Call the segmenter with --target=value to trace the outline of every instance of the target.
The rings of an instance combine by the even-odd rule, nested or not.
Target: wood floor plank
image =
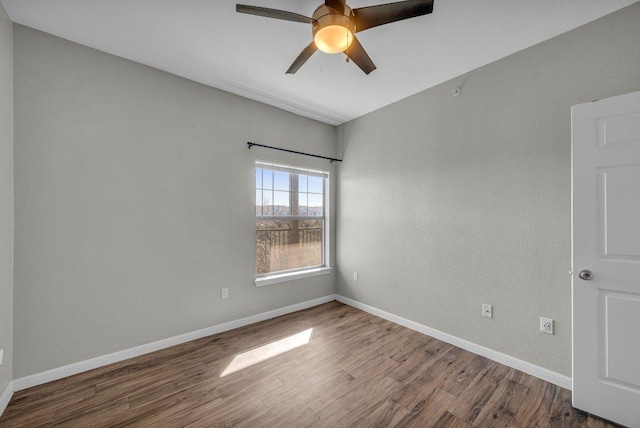
[[[303,427],[318,428],[351,427],[586,427],[611,428],[616,426],[571,407],[571,392],[516,370],[340,303],[330,303],[193,341],[15,393],[0,420],[0,427],[233,427]],[[289,338],[303,332],[311,332],[308,343],[293,343]],[[228,368],[240,359],[246,363],[232,372]]]
[[[435,352],[428,351],[416,353],[415,357],[409,359],[401,365],[407,365],[408,371],[404,373],[403,383],[410,384],[423,385],[427,384],[431,385],[434,379],[441,375],[447,367],[454,363],[458,356],[458,349],[452,346],[437,346]],[[393,377],[399,371],[396,369],[392,375]]]
[[[7,428],[30,427],[51,426],[53,423],[55,409],[49,408],[47,409],[39,409],[33,412],[24,412],[8,416],[4,414],[0,420],[0,427]]]
[[[355,421],[359,420],[364,416],[371,405],[371,401],[373,397],[381,397],[400,389],[400,384],[394,380],[388,377],[373,377],[367,382],[360,385],[356,388],[350,390],[336,400],[332,401],[330,405],[325,406],[318,410],[312,409],[317,413],[319,417],[333,426],[347,426]],[[376,398],[375,404],[379,398]]]
[[[136,407],[130,407],[129,411],[113,418],[110,422],[109,427],[150,426],[156,426],[166,424],[173,416],[205,403],[221,402],[222,399],[217,391],[208,384],[203,384],[144,404]]]
[[[113,400],[104,400],[92,402],[90,406],[83,407],[78,409],[72,413],[67,412],[59,413],[57,410],[54,416],[52,427],[76,427],[89,426],[93,424],[104,425],[108,425],[110,419],[119,415],[127,412],[129,408],[127,397]]]
[[[70,404],[79,402],[94,396],[95,394],[95,386],[90,386],[85,388],[67,388],[61,389],[57,394],[54,389],[51,394],[36,394],[34,398],[27,396],[28,400],[17,399],[12,407],[7,409],[2,417],[6,418],[10,418],[16,415],[21,415],[35,413],[41,408],[50,404],[55,404],[56,409]]]
[[[529,392],[529,388],[505,377],[500,382],[494,392],[478,415],[474,422],[478,426],[495,426],[506,427],[511,425],[518,410],[521,402],[525,400]]]
[[[457,398],[447,392],[433,387],[429,393],[421,392],[417,400],[411,409],[410,414],[405,418],[399,422],[398,427],[429,427],[434,426],[453,404]]]
[[[191,410],[183,416],[176,426],[194,428],[229,427],[234,427],[245,421],[254,420],[261,417],[269,411],[259,399],[246,400],[242,400],[222,403],[212,407],[204,405]]]
[[[278,406],[272,408],[259,418],[255,418],[241,422],[238,427],[249,427],[262,428],[266,427],[273,428],[284,428],[295,427],[299,428],[324,426],[325,424],[316,413],[307,407],[297,407],[293,408],[289,406],[282,407]]]
[[[384,399],[380,402],[375,404],[365,411],[363,417],[358,422],[365,426],[375,426],[394,427],[410,413],[408,409],[396,401],[391,399]]]
[[[435,422],[434,427],[443,428],[466,428],[471,427],[471,425],[459,419],[450,413],[446,412]]]
[[[450,409],[450,412],[463,421],[473,424],[475,420],[479,415],[494,393],[500,381],[508,371],[507,367],[494,362],[490,361],[484,369],[471,381],[466,389],[459,395],[454,407]]]
[[[322,376],[332,372],[338,372],[344,370],[348,370],[361,364],[362,360],[355,357],[348,352],[338,356],[334,355],[326,356],[320,353],[315,357],[310,359],[299,365],[293,365],[285,367],[275,375],[284,383],[294,383],[301,384],[299,379],[304,379],[306,384],[308,379],[317,376]]]
[[[355,380],[353,376],[343,370],[338,371],[332,371],[324,374],[320,374],[302,379],[295,384],[284,384],[280,389],[276,389],[273,394],[262,398],[264,403],[271,408],[280,406],[282,402],[289,403],[289,405],[298,407],[302,405],[309,405],[314,402],[325,402],[322,398],[322,394],[338,394],[342,391],[349,390]],[[347,384],[346,388],[341,388],[342,384]]]
[[[129,405],[131,409],[142,407],[157,406],[159,401],[168,399],[171,401],[174,399],[181,401],[186,398],[189,398],[196,394],[204,393],[211,398],[219,397],[220,395],[216,388],[216,383],[210,381],[211,377],[207,376],[205,371],[201,373],[197,373],[189,377],[181,377],[167,383],[153,387],[133,391],[129,396]]]

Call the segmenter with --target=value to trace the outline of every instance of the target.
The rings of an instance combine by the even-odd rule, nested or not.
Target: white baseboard
[[[379,309],[340,295],[336,295],[336,300],[340,302],[401,325],[413,330],[438,339],[481,356],[485,357],[564,388],[572,390],[572,379],[566,376],[502,353],[437,330]]]
[[[13,380],[0,396],[0,416],[8,403],[14,391],[18,391],[135,357],[201,338],[216,334],[312,307],[335,300],[385,319],[495,361],[570,390],[572,386],[571,378],[541,367],[426,326],[379,309],[339,295],[329,295],[282,308],[243,318],[128,349]]]
[[[322,297],[296,304],[213,326],[203,329],[142,345],[94,358],[13,380],[13,391],[18,391],[80,373],[142,355],[205,337],[234,329],[294,312],[312,307],[336,300],[335,294]]]
[[[14,391],[14,387],[13,382],[9,382],[9,383],[5,389],[0,396],[0,416],[3,416],[2,415],[10,401],[12,397]]]

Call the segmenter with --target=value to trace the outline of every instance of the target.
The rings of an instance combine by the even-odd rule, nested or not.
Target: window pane
[[[299,214],[297,214],[302,216],[307,215],[307,202],[308,198],[307,193],[299,193],[298,197],[299,197],[298,203],[299,205]]]
[[[310,176],[308,178],[308,191],[310,192],[319,193],[323,193],[323,178],[320,177]]]
[[[273,191],[269,190],[264,190],[262,191],[263,203],[263,215],[273,215]]]
[[[289,190],[289,173],[284,172],[280,171],[274,171],[274,190],[290,191]]]
[[[268,221],[256,220],[256,248],[257,262],[256,271],[257,275],[264,275],[270,273],[319,266],[323,265],[323,250],[324,220],[287,221]]]
[[[273,182],[272,184],[273,178],[273,171],[264,169],[263,172],[263,189],[273,189]]]
[[[262,190],[258,189],[256,191],[256,216],[262,216]]]
[[[255,176],[256,180],[256,188],[262,188],[262,171],[264,171],[260,168],[256,168],[256,172]]]
[[[299,175],[298,184],[299,186],[298,191],[301,192],[307,192],[307,176],[305,175]]]
[[[274,191],[274,215],[290,215],[289,192]]]
[[[308,215],[319,216],[323,216],[323,196],[316,194],[308,194]]]

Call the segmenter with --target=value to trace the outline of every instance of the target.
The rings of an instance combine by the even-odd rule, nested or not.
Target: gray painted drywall
[[[344,160],[338,170],[338,293],[359,301],[565,375],[571,376],[571,140],[570,107],[575,104],[640,90],[640,3],[608,16],[338,127],[338,138]],[[543,315],[555,319],[555,336],[539,333],[539,318]],[[481,317],[481,303],[494,304],[493,320]],[[462,88],[461,96],[452,97],[452,90]],[[359,272],[359,282],[352,282],[352,272]]]
[[[334,293],[334,274],[258,288],[253,283],[255,266],[254,161],[260,159],[333,171],[333,166],[325,161],[256,148],[247,150],[247,140],[331,156],[337,151],[335,128],[21,26],[14,25],[16,230],[15,235],[15,374],[17,378],[168,337]],[[220,300],[220,288],[229,287],[229,300]]]
[[[14,147],[13,120],[13,46],[12,25],[2,5],[0,5],[0,349],[4,349],[4,360],[0,370],[0,395],[4,392],[7,386],[12,379],[13,343],[13,252],[14,230],[14,168],[13,151]]]

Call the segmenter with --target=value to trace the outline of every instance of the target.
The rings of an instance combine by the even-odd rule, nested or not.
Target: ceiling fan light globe
[[[346,27],[339,25],[328,25],[318,30],[314,36],[314,41],[318,49],[326,53],[332,54],[342,52],[346,50],[350,46],[353,41],[353,33]]]

